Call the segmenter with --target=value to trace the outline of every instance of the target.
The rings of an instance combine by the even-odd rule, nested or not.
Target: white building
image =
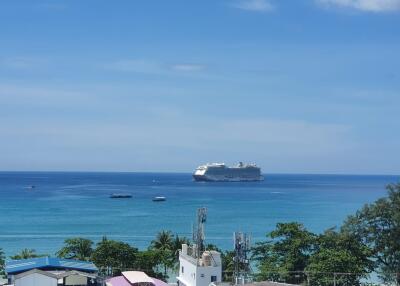
[[[32,270],[28,271],[22,273],[15,276],[14,285],[17,286],[23,286],[27,285],[32,286],[57,286],[58,284],[58,278],[55,274],[37,269]]]
[[[209,286],[212,282],[216,283],[221,282],[222,276],[222,271],[221,254],[216,251],[204,251],[200,257],[195,257],[196,253],[195,248],[197,246],[191,247],[183,243],[182,248],[179,254],[179,260],[180,264],[179,271],[179,276],[177,277],[178,285],[185,286]]]
[[[98,285],[95,283],[96,275],[77,271],[65,271],[57,272],[45,271],[38,269],[34,269],[21,273],[14,276],[14,286],[67,286]]]

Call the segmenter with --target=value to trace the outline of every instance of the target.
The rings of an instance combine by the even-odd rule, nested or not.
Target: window
[[[203,278],[206,276],[203,274],[200,275],[202,279]]]
[[[184,267],[182,265],[181,269],[181,273],[184,273]]]
[[[211,276],[211,282],[216,282],[217,280],[217,276]]]

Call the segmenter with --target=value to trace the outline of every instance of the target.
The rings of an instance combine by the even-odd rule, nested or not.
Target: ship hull
[[[263,176],[247,178],[243,177],[231,177],[217,176],[199,175],[193,174],[193,180],[201,182],[201,181],[206,182],[248,182],[263,181],[264,179],[264,177]]]
[[[199,166],[193,173],[193,177],[195,181],[218,182],[242,182],[261,181],[264,179],[261,173],[261,169],[254,164],[244,164],[240,162],[238,165],[231,167],[226,167],[226,165],[222,163],[213,163]]]

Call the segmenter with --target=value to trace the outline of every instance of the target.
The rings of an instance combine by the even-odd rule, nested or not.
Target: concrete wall
[[[211,276],[216,276],[217,280],[214,282],[221,282],[221,267],[216,266],[218,267],[208,266],[210,267],[197,267],[196,280],[196,286],[208,286],[211,282]]]
[[[66,277],[65,278],[65,285],[69,286],[78,285],[86,285],[87,283],[87,277],[79,275],[71,275]]]
[[[17,286],[57,286],[57,280],[56,278],[48,277],[48,276],[37,273],[33,273],[20,278],[19,278],[14,281],[14,285]]]

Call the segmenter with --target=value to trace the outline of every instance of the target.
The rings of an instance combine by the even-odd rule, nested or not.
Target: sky
[[[1,0],[0,5],[0,170],[29,171],[73,171],[192,172],[198,165],[208,162],[223,162],[230,164],[240,161],[257,163],[267,173],[400,174],[400,0],[151,0],[102,1],[98,0],[45,0],[29,1]]]

